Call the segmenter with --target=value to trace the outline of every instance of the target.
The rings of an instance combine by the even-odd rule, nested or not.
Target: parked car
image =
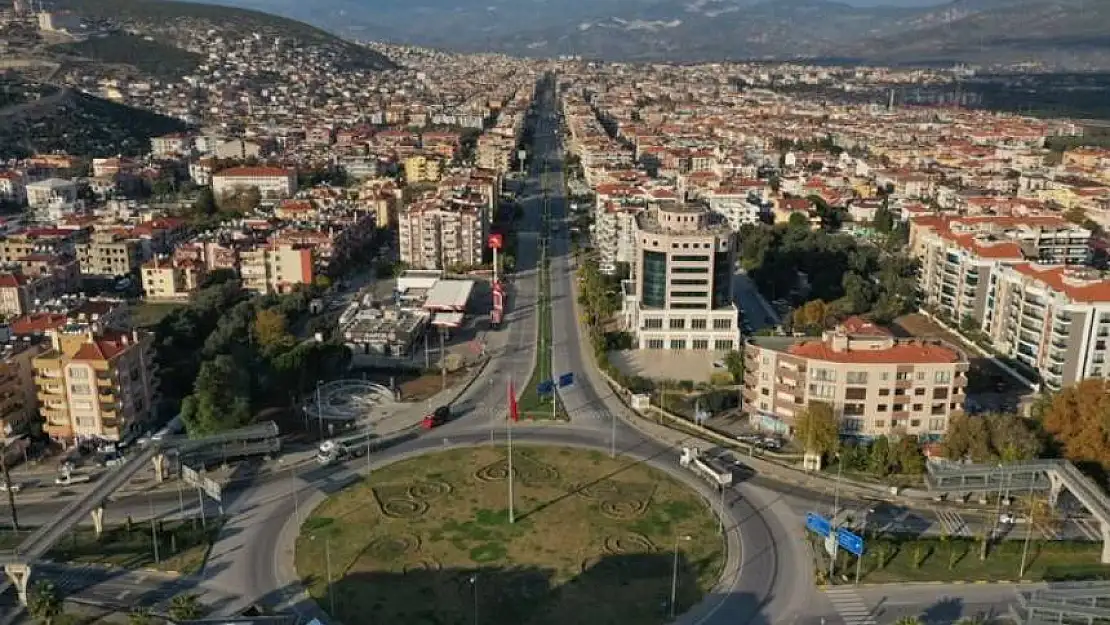
[[[18,493],[21,489],[21,485],[17,483],[7,484],[9,483],[0,482],[0,491],[7,492]]]

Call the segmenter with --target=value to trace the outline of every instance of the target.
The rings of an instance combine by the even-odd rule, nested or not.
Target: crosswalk
[[[844,625],[877,625],[868,607],[854,590],[850,588],[831,588],[825,590],[825,594],[829,599],[837,613],[844,622]]]
[[[945,535],[956,537],[971,537],[972,533],[965,520],[959,513],[949,510],[934,508],[934,511]]]

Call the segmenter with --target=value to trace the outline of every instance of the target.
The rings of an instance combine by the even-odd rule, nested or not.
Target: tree
[[[286,317],[280,311],[271,308],[258,311],[253,324],[253,330],[255,338],[264,349],[276,349],[290,346],[295,342],[295,338],[288,332]]]
[[[970,459],[974,462],[1011,462],[1033,459],[1042,451],[1042,445],[1034,426],[1030,421],[1016,415],[1005,413],[988,413],[981,415],[958,415],[951,418],[942,448],[945,457],[954,460]]]
[[[793,325],[797,328],[801,328],[808,333],[815,333],[825,329],[832,315],[828,305],[825,301],[817,299],[807,302],[793,312],[792,319]]]
[[[196,216],[210,216],[215,214],[218,210],[215,195],[210,187],[202,187],[199,192],[193,203],[193,211]]]
[[[724,363],[729,372],[732,376],[735,384],[739,384],[743,383],[745,369],[745,365],[743,356],[739,351],[733,350],[727,353],[724,359]]]
[[[885,234],[891,233],[894,228],[895,224],[894,216],[888,205],[888,201],[884,199],[880,207],[876,209],[873,218],[873,226],[876,231]]]
[[[128,625],[154,625],[154,619],[151,614],[150,609],[145,607],[136,607],[128,614]]]
[[[795,440],[802,444],[807,452],[828,455],[836,451],[839,446],[839,427],[835,413],[831,405],[824,402],[810,402],[804,411],[799,416],[796,422],[794,436]]]
[[[250,374],[230,356],[221,354],[201,366],[194,388],[194,392],[183,400],[181,414],[190,436],[196,437],[214,434],[245,426],[251,422],[250,387]]]
[[[169,608],[168,613],[172,620],[177,621],[181,621],[196,620],[202,616],[202,610],[197,595],[191,594],[174,595]]]
[[[924,625],[924,623],[919,616],[904,616],[894,621],[894,625]]]
[[[45,625],[51,625],[57,617],[62,614],[64,607],[63,599],[52,582],[43,580],[37,583],[29,592],[27,610],[35,620]]]
[[[787,224],[789,228],[795,228],[808,229],[810,224],[808,215],[803,212],[792,212],[788,219]]]
[[[1103,379],[1089,378],[1062,390],[1053,397],[1042,418],[1042,424],[1046,432],[1053,436],[1065,458],[1075,462],[1098,464],[1105,469],[1110,469],[1110,383]]]

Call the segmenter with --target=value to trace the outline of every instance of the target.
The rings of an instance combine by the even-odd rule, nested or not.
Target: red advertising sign
[[[488,244],[489,248],[498,250],[502,249],[503,241],[503,235],[499,234],[490,234],[488,238]]]

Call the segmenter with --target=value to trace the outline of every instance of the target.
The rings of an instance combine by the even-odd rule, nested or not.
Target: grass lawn
[[[80,527],[48,552],[47,557],[58,562],[107,565],[130,569],[147,567],[186,574],[198,572],[206,560],[209,550],[219,531],[219,523],[209,520],[206,529],[202,529],[198,518],[195,525],[190,521],[162,521],[159,533],[159,561],[155,563],[149,522],[133,522],[129,530],[126,523],[106,528],[99,540],[91,527]],[[0,535],[0,549],[13,549],[27,533],[26,528],[18,538],[9,531]]]
[[[174,310],[187,305],[183,303],[141,301],[131,306],[132,322],[136,327],[147,328],[153,327],[164,317]]]
[[[930,539],[897,541],[885,539],[874,539],[868,542],[862,565],[860,581],[864,583],[882,583],[936,581],[1001,581],[1018,579],[1024,540],[1007,540],[992,546],[985,561],[980,559],[980,541],[973,539]],[[1099,565],[1100,543],[1034,540],[1030,542],[1024,579],[1034,580],[1110,579],[1110,565]],[[847,575],[850,581],[854,579],[856,559],[842,551],[839,557],[837,573]]]
[[[470,624],[476,603],[482,623],[490,625],[651,624],[666,622],[676,536],[690,536],[679,544],[678,611],[691,607],[718,580],[725,553],[716,518],[702,498],[661,472],[624,458],[611,459],[602,452],[517,446],[513,452],[516,523],[508,523],[505,447],[450,451],[392,464],[325,501],[306,519],[296,545],[296,564],[301,579],[326,611],[334,599],[337,619],[347,623]],[[329,555],[333,582],[328,582]]]

